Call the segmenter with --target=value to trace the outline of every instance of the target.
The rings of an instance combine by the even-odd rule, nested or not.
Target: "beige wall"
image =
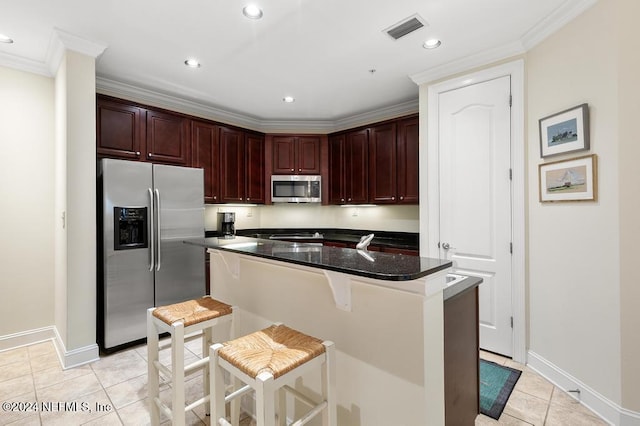
[[[619,224],[620,240],[621,355],[622,399],[622,406],[640,413],[640,314],[640,268],[638,268],[638,243],[640,239],[640,168],[637,161],[640,157],[640,146],[638,134],[638,119],[640,115],[640,84],[637,79],[640,74],[640,38],[637,31],[637,19],[640,15],[640,2],[633,0],[618,1],[617,19],[618,39],[616,44],[619,68],[617,78],[619,83],[618,98],[619,128],[619,162],[620,202],[620,220]]]
[[[597,4],[527,54],[528,86],[529,209],[530,295],[530,349],[624,409],[640,411],[640,341],[637,330],[640,326],[637,256],[640,231],[638,220],[640,174],[634,161],[640,153],[635,122],[640,111],[637,79],[640,63],[636,54],[639,48],[635,18],[640,12],[640,7],[635,0],[611,0]],[[589,103],[591,123],[591,152],[598,155],[599,201],[592,203],[542,204],[538,202],[537,166],[544,161],[539,158],[537,122],[539,118],[583,102]],[[558,158],[574,157],[580,154],[570,154]]]
[[[0,269],[1,273],[0,292],[0,336],[51,326],[53,322],[54,224],[58,220],[54,213],[53,179],[54,169],[54,85],[52,79],[20,71],[0,67],[0,212]]]

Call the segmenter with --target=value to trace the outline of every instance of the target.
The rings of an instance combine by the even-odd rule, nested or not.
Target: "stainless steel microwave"
[[[317,203],[321,202],[321,176],[317,175],[272,175],[271,180],[271,196],[272,202],[303,203]]]

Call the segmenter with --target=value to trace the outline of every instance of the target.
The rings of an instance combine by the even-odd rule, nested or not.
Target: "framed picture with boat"
[[[540,202],[580,201],[597,201],[597,158],[595,154],[585,156],[564,160],[540,164],[539,167],[539,198]]]
[[[564,153],[585,150],[589,150],[589,115],[588,104],[585,103],[561,112],[552,115],[539,120],[540,141],[541,157],[543,158]]]

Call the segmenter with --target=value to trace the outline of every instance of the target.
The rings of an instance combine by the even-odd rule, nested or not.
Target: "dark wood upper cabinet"
[[[345,167],[344,155],[346,134],[339,134],[330,137],[328,142],[329,148],[329,176],[328,204],[346,204],[346,191],[345,175],[344,171]]]
[[[397,195],[397,168],[396,133],[396,123],[388,123],[381,125],[369,128],[369,201],[377,204],[396,203]]]
[[[368,129],[346,133],[344,156],[345,185],[346,203],[351,204],[362,204],[368,202]]]
[[[145,135],[145,110],[139,107],[97,96],[96,120],[97,126],[97,157],[104,157],[137,160],[143,158]]]
[[[419,121],[417,117],[399,120],[397,126],[397,183],[398,203],[409,204],[417,204],[419,201]]]
[[[190,162],[190,156],[189,119],[183,116],[162,111],[147,110],[146,121],[146,159],[150,161],[187,166]]]
[[[321,140],[320,136],[302,136],[289,135],[285,136],[273,136],[273,174],[320,174],[321,170],[320,161],[320,150]]]
[[[219,139],[220,143],[221,197],[220,201],[224,203],[239,203],[244,202],[245,192],[245,155],[244,132],[239,130],[225,127],[220,127]]]
[[[204,170],[204,194],[206,203],[216,203],[220,201],[220,157],[219,128],[217,125],[206,122],[194,120],[191,125],[192,147],[192,167],[201,168]]]
[[[245,168],[246,172],[245,193],[246,202],[251,203],[265,203],[265,166],[264,162],[265,150],[265,143],[264,136],[256,134],[247,133],[245,140]]]
[[[354,131],[329,137],[329,204],[362,204],[368,202],[368,129]]]
[[[221,197],[220,201],[224,203],[265,203],[264,164],[264,136],[226,127],[220,127],[219,139],[220,143]]]

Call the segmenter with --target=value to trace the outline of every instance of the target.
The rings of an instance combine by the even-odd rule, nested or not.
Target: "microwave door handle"
[[[161,267],[161,202],[159,190],[156,187],[155,191],[156,205],[156,212],[157,218],[156,222],[157,236],[156,234],[157,246],[156,244],[157,249],[156,258],[157,258],[156,265],[156,271],[160,271]]]
[[[150,235],[149,242],[150,260],[149,271],[152,272],[154,268],[155,264],[155,240],[154,217],[154,197],[152,189],[148,187],[148,192],[150,200],[150,211],[149,218],[150,224],[149,222]]]

